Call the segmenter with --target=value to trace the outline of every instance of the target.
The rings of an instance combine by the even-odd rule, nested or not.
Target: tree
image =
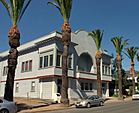
[[[131,61],[131,66],[132,80],[132,96],[135,92],[135,72],[134,68],[135,62],[134,64],[134,59],[137,53],[137,51],[139,48],[137,47],[129,47],[131,48],[126,48],[127,53],[125,53]]]
[[[70,15],[72,7],[72,0],[55,0],[52,2],[48,2],[48,4],[51,4],[55,6],[59,11],[63,18],[64,22],[64,24],[62,26],[62,39],[63,47],[62,62],[62,82],[61,97],[61,103],[66,104],[64,105],[69,105],[68,92],[68,61],[69,51],[69,47],[71,40],[71,28],[69,22]]]
[[[122,62],[121,53],[123,49],[127,44],[127,41],[129,40],[123,40],[125,41],[121,40],[124,38],[122,37],[115,37],[111,39],[112,43],[113,43],[116,50],[117,55],[116,60],[116,64],[118,76],[119,81],[118,81],[119,95],[118,95],[120,100],[124,99],[123,98],[122,87],[122,70],[121,72],[122,68]]]
[[[137,54],[137,60],[139,63],[139,54]]]
[[[24,13],[29,5],[31,1],[32,0],[29,0],[25,2],[25,0],[10,0],[10,3],[9,3],[5,0],[0,0],[1,3],[3,4],[7,11],[10,18],[11,18],[12,22],[12,26],[9,31],[8,35],[9,39],[9,44],[10,48],[8,58],[8,73],[6,83],[4,98],[5,99],[9,101],[13,101],[13,93],[14,83],[15,71],[17,63],[18,53],[17,47],[21,46],[20,45],[20,34],[17,24],[18,26],[18,23],[21,19]]]
[[[103,31],[102,31],[98,29],[97,30],[90,32],[88,35],[92,37],[96,45],[97,50],[96,51],[95,59],[96,59],[97,73],[97,94],[100,96],[102,96],[102,82],[101,77],[100,66],[102,55],[101,51],[100,50],[102,39],[103,35]]]

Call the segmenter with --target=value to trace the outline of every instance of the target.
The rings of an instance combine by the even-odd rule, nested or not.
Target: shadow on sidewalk
[[[49,104],[44,104],[34,105],[30,105],[23,103],[19,103],[17,104],[18,112],[19,112],[23,110],[33,109],[34,108],[38,108],[42,107],[49,106]]]

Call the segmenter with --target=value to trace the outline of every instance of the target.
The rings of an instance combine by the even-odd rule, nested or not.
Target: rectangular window
[[[26,62],[22,62],[22,71],[21,69],[22,73],[24,71],[25,63]]]
[[[111,72],[110,67],[108,67],[108,73],[110,76]]]
[[[39,67],[42,68],[43,66],[43,57],[40,57],[40,62]]]
[[[90,89],[88,87],[88,83],[85,83],[85,90],[86,90]]]
[[[90,83],[90,90],[94,89],[92,87],[92,83]]]
[[[84,83],[81,83],[81,90],[84,90]]]
[[[104,70],[104,66],[102,66],[102,73],[105,74]]]
[[[53,51],[48,51],[48,52],[41,54],[40,55],[40,61],[39,68],[46,68],[52,66],[53,66],[53,53],[52,55]]]
[[[21,69],[21,73],[22,72],[32,71],[32,60],[27,61],[23,62],[22,63],[21,67],[22,65]]]
[[[35,81],[32,81],[31,84],[31,92],[35,92]]]
[[[72,57],[70,56],[68,60],[70,61],[68,62],[69,64],[68,63],[69,68],[72,68]]]
[[[33,70],[32,69],[32,60],[30,60],[29,63],[29,71]]]
[[[61,55],[59,53],[57,56],[56,66],[60,66],[59,67],[61,66],[60,61],[61,63]]]
[[[107,76],[107,66],[105,66],[105,73]]]
[[[44,56],[44,67],[48,67],[48,56]]]
[[[50,66],[53,66],[53,55],[50,55]]]
[[[15,90],[16,93],[20,92],[19,91],[19,83],[16,83]]]
[[[25,71],[28,71],[28,61],[26,61],[25,64]]]
[[[8,66],[4,66],[3,71],[3,76],[6,76],[8,73]]]

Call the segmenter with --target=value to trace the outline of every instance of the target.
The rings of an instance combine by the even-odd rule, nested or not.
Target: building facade
[[[61,91],[61,86],[62,82],[61,78],[62,74],[62,67],[61,69],[62,63],[62,54],[63,48],[61,40],[61,33],[57,32],[52,32],[52,33],[29,42],[22,45],[18,48],[19,52],[18,63],[16,70],[16,73],[14,85],[14,96],[17,97],[38,98],[45,99],[54,99],[56,93],[60,93]],[[88,37],[88,32],[81,30],[71,34],[71,42],[69,52],[69,59],[68,57],[69,67],[68,73],[69,79],[69,90],[68,88],[69,99],[76,99],[81,98],[87,95],[90,95],[97,94],[97,82],[96,69],[95,54],[96,48],[95,44],[93,40],[89,35]],[[105,51],[102,51],[101,69],[102,85],[103,96],[108,97],[109,95],[109,83],[110,83],[112,79],[111,74],[112,65],[111,61],[112,57]],[[0,96],[4,96],[4,91],[6,80],[8,68],[7,67],[7,61],[8,51],[0,52]]]

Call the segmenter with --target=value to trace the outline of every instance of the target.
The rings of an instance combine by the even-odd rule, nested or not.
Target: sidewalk
[[[49,104],[45,101],[40,99],[28,99],[22,98],[18,98],[14,100],[18,103],[17,104],[19,109],[19,112],[17,113],[37,113],[45,111],[51,111],[63,109],[70,109],[75,107],[74,105],[69,107],[60,106],[62,105],[60,104]],[[114,97],[110,97],[106,100],[104,106],[105,104],[116,103],[130,101],[132,100],[131,97],[128,97],[121,101],[122,100],[118,100],[118,98]]]
[[[106,99],[105,103],[117,103],[122,102],[131,101],[133,99],[131,97],[127,97],[123,99],[125,100],[118,100],[118,98],[116,97],[108,97],[110,98]]]

